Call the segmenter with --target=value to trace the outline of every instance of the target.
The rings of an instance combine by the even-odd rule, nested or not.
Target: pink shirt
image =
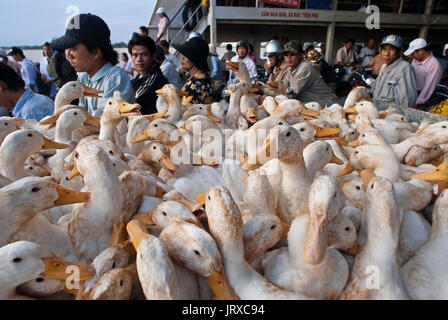
[[[414,59],[412,62],[412,66],[413,66],[416,72],[416,83],[417,91],[421,91],[417,99],[416,104],[422,104],[427,102],[434,91],[436,87],[440,82],[443,74],[443,69],[441,65],[431,52],[431,54],[427,59],[422,62],[420,62]]]
[[[20,75],[20,77],[22,77],[21,72],[21,67],[20,63],[18,63],[12,60],[8,60],[8,64],[14,71]]]
[[[162,17],[164,18],[161,18],[158,24],[158,32],[156,40],[159,39],[158,41],[166,40],[169,41],[168,31],[168,27],[169,21],[166,17]],[[159,38],[160,36],[160,40]]]

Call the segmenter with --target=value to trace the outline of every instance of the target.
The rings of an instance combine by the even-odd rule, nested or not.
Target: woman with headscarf
[[[160,19],[158,25],[158,32],[156,40],[156,44],[158,44],[163,40],[165,40],[169,42],[169,32],[168,27],[169,23],[169,19],[165,12],[165,9],[162,7],[158,8],[158,9],[156,13]]]
[[[181,67],[189,72],[189,76],[182,90],[189,93],[189,97],[185,98],[192,104],[208,104],[213,102],[214,90],[210,76],[208,75],[209,69],[207,58],[209,54],[209,47],[203,38],[195,37],[182,44],[173,44],[173,47],[182,54]]]

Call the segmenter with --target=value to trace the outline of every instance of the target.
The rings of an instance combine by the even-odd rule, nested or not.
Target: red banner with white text
[[[293,8],[299,8],[300,4],[300,0],[261,0],[262,2],[276,5]]]

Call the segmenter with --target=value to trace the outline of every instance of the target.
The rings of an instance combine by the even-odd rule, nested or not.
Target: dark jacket
[[[58,57],[55,53],[51,58],[48,65],[48,72],[50,76],[51,76],[56,87],[61,88],[64,84],[68,82],[77,80],[77,74],[75,70],[71,65],[69,61],[64,57]],[[56,66],[56,59],[60,59],[62,62],[59,69]],[[60,70],[59,72],[56,70]]]
[[[164,85],[169,83],[165,77],[160,69],[158,64],[154,63],[149,70],[148,73],[143,76],[138,76],[134,79],[132,81],[135,93],[135,99],[136,103],[140,104],[142,108],[140,110],[143,115],[148,114],[157,113],[156,104],[157,99],[157,95],[155,91],[163,87]]]

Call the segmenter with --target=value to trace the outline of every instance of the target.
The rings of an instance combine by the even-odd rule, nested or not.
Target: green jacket
[[[56,55],[54,54],[51,58],[48,65],[48,71],[49,75],[53,78],[54,84],[59,88],[61,88],[66,82],[77,80],[77,74],[73,67],[72,67],[67,59],[64,59],[64,60],[61,67],[62,74],[58,75],[56,71]]]

